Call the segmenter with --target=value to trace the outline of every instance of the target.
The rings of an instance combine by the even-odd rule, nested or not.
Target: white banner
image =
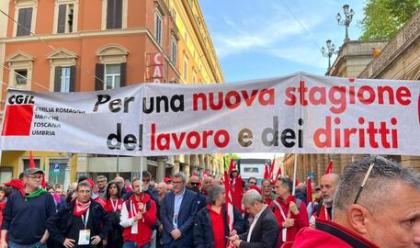
[[[83,93],[44,93],[10,90],[7,95],[1,145],[2,150],[33,150],[145,156],[223,152],[331,153],[420,155],[419,143],[420,131],[420,81],[412,81],[357,79],[317,76],[300,73],[285,77],[228,84],[194,85],[162,84],[139,84],[113,90]]]

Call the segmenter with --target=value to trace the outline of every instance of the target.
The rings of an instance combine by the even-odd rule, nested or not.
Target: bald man
[[[331,173],[330,174],[326,174],[321,177],[320,182],[321,193],[322,201],[315,214],[317,219],[327,220],[331,220],[332,219],[332,215],[333,197],[337,186],[339,181],[339,177],[337,174]]]

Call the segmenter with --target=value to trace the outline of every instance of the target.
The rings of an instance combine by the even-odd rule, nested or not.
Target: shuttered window
[[[122,10],[123,0],[107,0],[107,20],[106,24],[107,29],[117,29],[122,27]]]
[[[31,7],[29,8],[23,8],[19,9],[18,15],[18,19],[17,30],[16,36],[23,36],[30,35],[31,33],[31,28],[32,16],[33,8]]]
[[[56,66],[55,68],[54,87],[54,91],[57,92],[67,93],[68,92],[74,92],[75,90],[75,76],[76,78],[75,70],[75,66],[61,67],[63,66]]]
[[[96,69],[95,90],[104,90],[122,87],[126,85],[126,63],[122,63],[120,64],[96,64]]]
[[[69,33],[73,32],[74,28],[73,29],[74,19],[74,4],[60,4],[58,8],[57,33]]]
[[[155,37],[158,44],[162,45],[162,16],[158,10],[156,10],[155,15]]]

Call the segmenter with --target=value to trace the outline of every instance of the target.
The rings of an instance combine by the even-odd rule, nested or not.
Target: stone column
[[[174,156],[174,164],[172,170],[172,175],[173,175],[179,172],[180,170],[180,165],[179,156]]]
[[[156,181],[160,182],[161,181],[162,181],[165,176],[166,163],[167,159],[166,157],[160,157],[162,158],[158,158],[157,163],[157,170]]]

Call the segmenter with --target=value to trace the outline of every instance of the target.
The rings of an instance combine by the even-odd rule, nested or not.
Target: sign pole
[[[296,188],[296,184],[297,168],[297,158],[298,154],[295,153],[294,158],[294,165],[293,180],[293,189],[292,194],[295,195]]]

